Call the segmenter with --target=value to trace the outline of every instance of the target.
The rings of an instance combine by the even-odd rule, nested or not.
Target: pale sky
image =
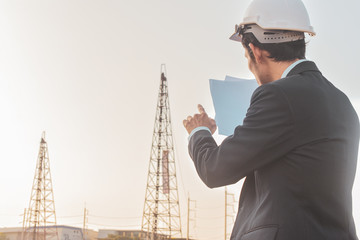
[[[241,44],[228,40],[234,29],[234,25],[241,21],[244,11],[250,0],[100,0],[24,1],[10,0],[0,0],[0,107],[2,114],[0,120],[1,167],[0,182],[0,227],[12,227],[21,226],[23,210],[28,207],[42,130],[46,132],[46,138],[48,143],[58,224],[82,226],[82,216],[85,203],[89,211],[89,228],[140,229],[145,193],[160,74],[160,64],[166,63],[174,139],[175,143],[181,213],[184,237],[186,228],[186,194],[196,201],[196,215],[191,223],[190,235],[198,239],[223,239],[224,188],[208,189],[198,177],[187,151],[187,134],[182,125],[182,119],[196,111],[196,105],[201,102],[210,115],[214,116],[208,78],[224,79],[226,74],[242,78],[253,78],[248,69]],[[317,35],[309,39],[307,58],[314,61],[329,80],[348,95],[360,113],[360,83],[357,69],[360,46],[357,42],[360,37],[358,29],[360,0],[303,0]],[[353,191],[354,215],[358,231],[360,232],[360,172],[359,168]],[[236,184],[228,189],[238,197],[241,184]]]

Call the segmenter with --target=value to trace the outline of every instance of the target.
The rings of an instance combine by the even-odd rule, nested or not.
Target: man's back
[[[287,153],[278,160],[264,167],[254,171],[254,181],[257,194],[255,200],[258,204],[254,205],[253,222],[259,217],[261,224],[275,222],[279,228],[276,239],[327,239],[357,239],[352,214],[352,205],[351,192],[355,174],[359,134],[359,120],[347,97],[326,80],[311,62],[306,62],[299,65],[292,70],[287,78],[269,83],[281,89],[293,115],[292,123],[294,127],[291,147]]]
[[[357,239],[353,221],[351,192],[355,174],[359,134],[359,120],[347,97],[324,78],[312,62],[303,62],[296,66],[286,78],[261,86],[254,92],[250,108],[242,126],[237,127],[233,136],[228,137],[219,147],[214,143],[210,134],[206,131],[200,131],[191,138],[189,145],[189,152],[193,159],[199,175],[208,186],[215,187],[233,183],[246,176],[240,199],[238,216],[233,230],[232,239],[253,240],[308,240]]]

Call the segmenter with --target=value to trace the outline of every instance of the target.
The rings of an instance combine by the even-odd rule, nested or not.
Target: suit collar
[[[315,71],[320,72],[315,63],[311,61],[306,61],[298,64],[288,73],[286,77],[288,77],[294,75],[299,74],[306,71]]]

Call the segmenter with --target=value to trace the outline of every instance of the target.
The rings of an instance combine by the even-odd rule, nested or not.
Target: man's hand
[[[214,131],[215,132],[217,127],[214,119],[210,118],[209,118],[202,105],[198,104],[198,106],[199,114],[195,114],[193,117],[189,116],[188,115],[187,119],[183,120],[183,124],[189,134],[196,128],[201,126],[208,127],[213,135]]]

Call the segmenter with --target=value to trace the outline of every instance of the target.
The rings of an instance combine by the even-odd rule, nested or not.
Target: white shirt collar
[[[294,67],[300,63],[306,61],[310,61],[306,59],[301,59],[293,63],[289,66],[287,68],[283,73],[281,77],[281,78],[285,78],[288,74]]]

